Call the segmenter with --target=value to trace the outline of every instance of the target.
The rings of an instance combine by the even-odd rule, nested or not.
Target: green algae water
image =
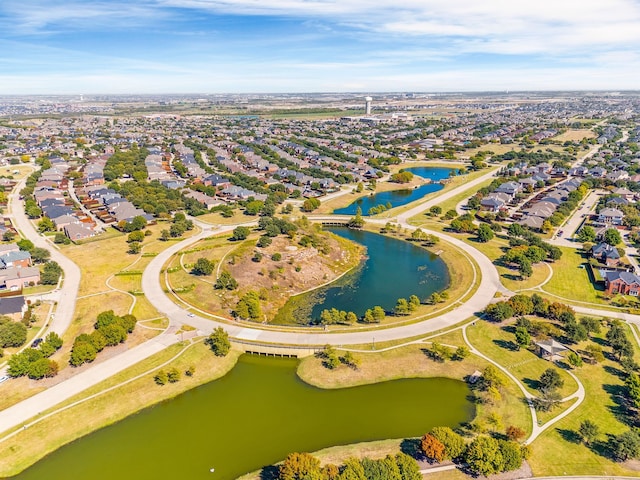
[[[383,439],[418,436],[438,425],[455,426],[474,418],[474,407],[467,399],[470,390],[463,382],[444,378],[396,380],[365,386],[325,391],[306,384],[296,377],[297,360],[269,358],[243,355],[232,371],[222,378],[192,390],[64,446],[13,479],[23,480],[70,480],[80,479],[103,480],[154,480],[175,479],[232,480],[243,474],[282,460],[288,453],[296,451],[313,451],[330,446]],[[148,388],[163,388],[151,384]]]

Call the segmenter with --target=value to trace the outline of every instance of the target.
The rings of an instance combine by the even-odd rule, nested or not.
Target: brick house
[[[624,271],[614,271],[610,272],[601,272],[605,280],[605,290],[610,294],[620,294],[638,296],[640,292],[640,277],[632,273]]]

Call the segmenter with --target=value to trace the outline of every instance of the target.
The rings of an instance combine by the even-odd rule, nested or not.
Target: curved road
[[[197,235],[173,245],[154,257],[142,274],[142,288],[147,298],[162,314],[167,316],[174,324],[188,324],[206,333],[217,327],[223,327],[232,338],[269,343],[282,343],[307,346],[363,344],[373,341],[383,341],[394,340],[426,334],[459,323],[485,308],[491,301],[497,291],[503,289],[496,270],[490,260],[475,248],[457,239],[439,232],[429,232],[447,241],[464,251],[475,260],[480,269],[481,279],[479,287],[472,297],[462,305],[437,317],[408,325],[379,329],[363,332],[335,333],[310,333],[302,330],[294,332],[286,331],[268,330],[225,322],[221,322],[197,316],[190,317],[189,311],[174,303],[167,295],[162,287],[161,272],[163,267],[173,255],[202,239],[214,234],[219,234],[232,230],[235,226],[228,226],[215,231],[205,229]],[[314,221],[325,218],[348,218],[350,217],[313,217]],[[386,224],[386,220],[368,220],[377,223]]]
[[[13,219],[14,225],[25,237],[33,242],[35,246],[47,249],[51,252],[51,259],[59,264],[64,271],[64,279],[62,285],[57,292],[57,307],[54,318],[50,321],[48,331],[53,331],[62,336],[72,322],[81,278],[80,268],[71,260],[60,252],[52,243],[38,233],[26,215],[23,202],[19,198],[19,193],[26,183],[26,177],[14,188],[9,200],[11,208],[11,212],[8,216]]]

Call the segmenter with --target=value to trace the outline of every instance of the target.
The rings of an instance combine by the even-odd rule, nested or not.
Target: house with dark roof
[[[602,264],[609,266],[617,266],[620,262],[620,255],[617,248],[606,243],[602,242],[592,247],[590,252],[592,256],[598,260]]]
[[[15,296],[13,297],[4,297],[0,298],[0,315],[6,315],[10,316],[16,314],[22,315],[26,312],[27,306],[24,296]]]
[[[610,294],[618,294],[638,296],[640,289],[640,277],[631,272],[621,271],[600,271],[601,274],[605,281],[605,290]]]

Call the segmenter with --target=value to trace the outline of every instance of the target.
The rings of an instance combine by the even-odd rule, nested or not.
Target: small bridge
[[[306,217],[313,222],[318,222],[323,225],[332,226],[343,226],[348,224],[352,217],[347,215],[327,215],[323,216],[310,216]]]

